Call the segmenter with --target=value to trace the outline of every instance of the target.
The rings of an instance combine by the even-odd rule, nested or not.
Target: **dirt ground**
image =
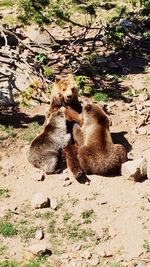
[[[150,180],[147,179],[140,183],[129,180],[122,176],[109,178],[95,175],[88,176],[91,181],[90,185],[80,184],[74,180],[70,173],[66,170],[61,174],[46,176],[44,180],[40,180],[41,176],[40,172],[29,164],[27,157],[27,151],[29,147],[29,143],[33,138],[37,134],[42,131],[42,124],[47,105],[36,105],[28,108],[21,108],[19,112],[15,115],[7,114],[1,117],[0,146],[0,175],[1,179],[0,194],[0,266],[24,266],[28,267],[49,266],[55,267],[59,266],[66,267],[79,266],[83,267],[102,266],[136,266],[141,267],[150,266]],[[141,134],[135,132],[135,127],[140,125],[140,120],[144,118],[146,111],[150,109],[150,100],[141,101],[137,95],[130,104],[122,101],[108,101],[107,108],[112,124],[111,129],[113,140],[124,144],[128,152],[128,158],[133,159],[142,156],[147,148],[150,146],[150,124],[143,126],[146,131]],[[39,192],[44,193],[50,199],[57,199],[57,207],[55,211],[50,208],[36,210],[31,208],[31,201],[35,193]],[[29,246],[36,243],[45,244],[50,248],[52,255],[33,256],[28,250]],[[38,229],[43,231],[45,237],[41,240],[37,240],[34,235]],[[131,78],[122,83],[133,83],[138,78],[133,75]],[[138,77],[140,82],[145,75]],[[6,127],[7,123],[12,126]]]

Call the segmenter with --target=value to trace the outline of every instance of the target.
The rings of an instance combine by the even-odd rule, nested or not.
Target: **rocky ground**
[[[42,131],[42,126],[48,105],[45,95],[41,95],[41,89],[45,89],[53,80],[56,74],[72,71],[77,75],[86,75],[91,78],[90,85],[95,86],[98,91],[107,92],[108,102],[100,102],[104,107],[110,118],[112,123],[110,128],[114,142],[118,142],[124,144],[128,152],[128,158],[132,160],[143,157],[150,148],[150,83],[148,58],[146,53],[135,53],[115,52],[106,48],[105,43],[96,29],[85,33],[85,29],[74,28],[71,35],[69,27],[52,27],[50,32],[55,38],[56,44],[46,31],[40,32],[36,30],[34,25],[25,29],[20,27],[12,31],[19,36],[19,41],[9,33],[9,44],[4,43],[0,49],[0,80],[1,84],[0,99],[1,110],[0,117],[0,176],[1,180],[0,193],[0,267],[38,267],[42,266],[49,267],[120,267],[124,266],[131,267],[150,267],[150,180],[145,178],[137,181],[125,174],[115,177],[89,176],[91,183],[87,185],[76,182],[68,170],[56,175],[43,176],[39,171],[31,166],[27,160],[27,153],[30,143],[36,135]],[[49,62],[53,69],[53,73],[48,79],[43,76],[43,68],[34,60],[37,53],[44,53],[48,56]],[[25,94],[28,105],[24,102],[22,92],[32,84],[33,89],[40,88],[40,92],[36,92],[33,98],[29,98]],[[99,74],[93,79],[90,75],[92,71]],[[94,52],[96,57],[88,58]],[[6,33],[7,28],[0,28]],[[19,102],[19,109],[14,110]],[[13,109],[5,107],[13,105]],[[44,88],[39,86],[44,84]]]
[[[38,132],[42,130],[42,124],[47,105],[38,105],[27,108],[21,108],[19,112],[13,115],[9,114],[1,115],[1,144],[0,156],[1,160],[0,165],[1,181],[0,196],[1,200],[0,215],[0,266],[62,266],[66,267],[79,266],[150,266],[150,235],[149,231],[150,223],[149,219],[150,205],[150,180],[146,179],[141,182],[137,182],[124,176],[114,177],[88,176],[91,181],[90,185],[80,184],[74,180],[70,173],[66,170],[62,174],[43,177],[41,173],[29,164],[27,160],[27,152],[30,142]],[[126,147],[128,151],[128,158],[133,159],[141,157],[150,146],[150,128],[148,115],[150,111],[150,100],[145,98],[143,92],[138,96],[132,97],[132,103],[126,103],[122,101],[110,101],[104,105],[112,121],[111,131],[114,141],[123,143]],[[127,81],[131,81],[131,77]],[[9,127],[5,127],[8,123]]]

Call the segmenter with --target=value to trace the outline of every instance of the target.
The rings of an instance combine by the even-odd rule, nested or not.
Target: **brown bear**
[[[82,126],[83,121],[79,114],[75,111],[68,107],[65,108],[63,107],[60,108],[53,106],[53,111],[50,115],[46,125],[42,134],[35,138],[31,144],[29,150],[28,161],[36,167],[41,169],[47,174],[54,173],[60,171],[63,163],[62,155],[64,155],[66,159],[68,168],[71,170],[76,180],[83,175],[83,171],[81,169],[79,165],[75,148],[71,142],[71,134],[67,133],[67,128],[66,119],[69,121],[75,120],[78,124]],[[73,165],[72,163],[73,160]]]
[[[81,168],[86,174],[95,174],[99,175],[108,176],[119,174],[121,168],[121,164],[126,161],[126,152],[124,147],[120,144],[113,144],[110,131],[109,130],[109,120],[107,116],[103,110],[96,104],[85,104],[83,107],[83,124],[81,129],[79,125],[75,124],[73,130],[73,135],[74,139],[78,146],[78,157]]]
[[[69,76],[65,77],[57,76],[56,78],[51,92],[50,105],[45,125],[46,125],[50,116],[52,112],[57,111],[61,106],[65,106],[65,111],[67,130],[71,135],[72,136],[72,129],[75,122],[78,122],[81,127],[83,121],[79,114],[82,112],[82,107],[78,99],[78,92],[76,83],[72,74],[67,75]],[[87,181],[83,171],[81,170],[77,156],[76,149],[73,139],[71,138],[71,142],[63,149],[63,153],[65,156],[67,164],[67,167],[72,171],[73,175],[78,181],[83,182]]]
[[[61,154],[61,150],[69,144],[71,140],[71,136],[67,131],[65,112],[66,112],[64,107],[61,107],[60,109],[51,113],[48,120],[46,127],[44,129],[43,133],[36,137],[32,142],[30,146],[29,151],[28,159],[30,163],[44,171],[46,174],[50,174],[55,172],[58,168],[60,162]]]

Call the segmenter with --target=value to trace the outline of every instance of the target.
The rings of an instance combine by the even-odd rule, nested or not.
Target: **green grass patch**
[[[146,253],[149,253],[150,251],[150,245],[148,241],[146,240],[144,240],[143,248],[145,249]]]
[[[130,88],[125,92],[122,94],[125,96],[132,97],[133,95],[132,89]]]
[[[15,138],[17,134],[13,129],[13,127],[9,126],[0,125],[0,131],[5,132],[8,134],[7,137],[3,138],[3,136],[0,136],[0,140],[6,139],[10,137]]]
[[[54,216],[54,212],[53,211],[50,211],[42,213],[38,212],[35,214],[35,218],[40,218],[45,220],[49,220],[53,218]]]
[[[72,218],[73,214],[68,212],[66,212],[63,217],[63,221],[66,222],[68,221]]]
[[[86,210],[81,213],[81,218],[84,219],[84,223],[89,224],[92,222],[92,218],[94,217],[94,210],[92,209],[88,209],[90,210]]]
[[[0,198],[6,198],[10,197],[9,192],[9,190],[5,188],[0,188]]]
[[[35,237],[35,234],[37,230],[37,227],[24,225],[22,223],[18,229],[18,234],[20,235],[21,239],[22,239],[26,242],[30,239]]]
[[[45,264],[46,263],[48,255],[41,255],[37,257],[35,257],[31,259],[26,263],[22,266],[25,267],[39,267],[43,266],[44,263],[44,266],[47,267],[51,267],[51,266],[47,264],[45,265],[44,262]]]
[[[93,96],[93,101],[96,102],[103,101],[104,102],[108,102],[109,97],[108,96],[106,93],[102,92],[95,92]]]
[[[31,143],[33,140],[37,135],[37,133],[39,133],[41,129],[41,125],[37,122],[32,122],[31,124],[30,122],[28,129],[26,129],[22,135],[23,140],[28,141],[26,142]]]
[[[48,227],[48,232],[52,234],[54,234],[56,230],[56,220],[55,219],[51,219],[49,222]]]
[[[0,7],[12,7],[16,2],[17,1],[11,0],[1,0],[0,3]]]
[[[4,236],[5,237],[9,237],[13,236],[17,234],[17,231],[14,225],[6,221],[2,220],[0,222],[0,234]]]
[[[58,228],[58,232],[62,235],[63,238],[66,237],[74,242],[81,240],[85,241],[89,241],[88,240],[95,242],[93,243],[98,243],[99,241],[99,237],[98,237],[96,232],[89,228],[84,229],[82,228],[81,227],[80,223],[79,223],[76,221],[71,221],[70,223],[61,228]]]
[[[16,261],[12,260],[5,260],[0,262],[0,267],[19,267],[20,266]]]
[[[0,245],[0,255],[3,255],[7,248],[6,246],[2,245]]]

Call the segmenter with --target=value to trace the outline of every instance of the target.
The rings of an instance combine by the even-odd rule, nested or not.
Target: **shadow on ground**
[[[14,128],[28,128],[28,124],[35,122],[36,122],[40,125],[42,125],[43,124],[45,120],[45,116],[44,115],[40,115],[38,114],[32,117],[31,117],[25,113],[23,113],[19,111],[15,112],[9,111],[9,112],[1,114],[0,115],[0,124],[3,125],[8,126],[12,126]]]

